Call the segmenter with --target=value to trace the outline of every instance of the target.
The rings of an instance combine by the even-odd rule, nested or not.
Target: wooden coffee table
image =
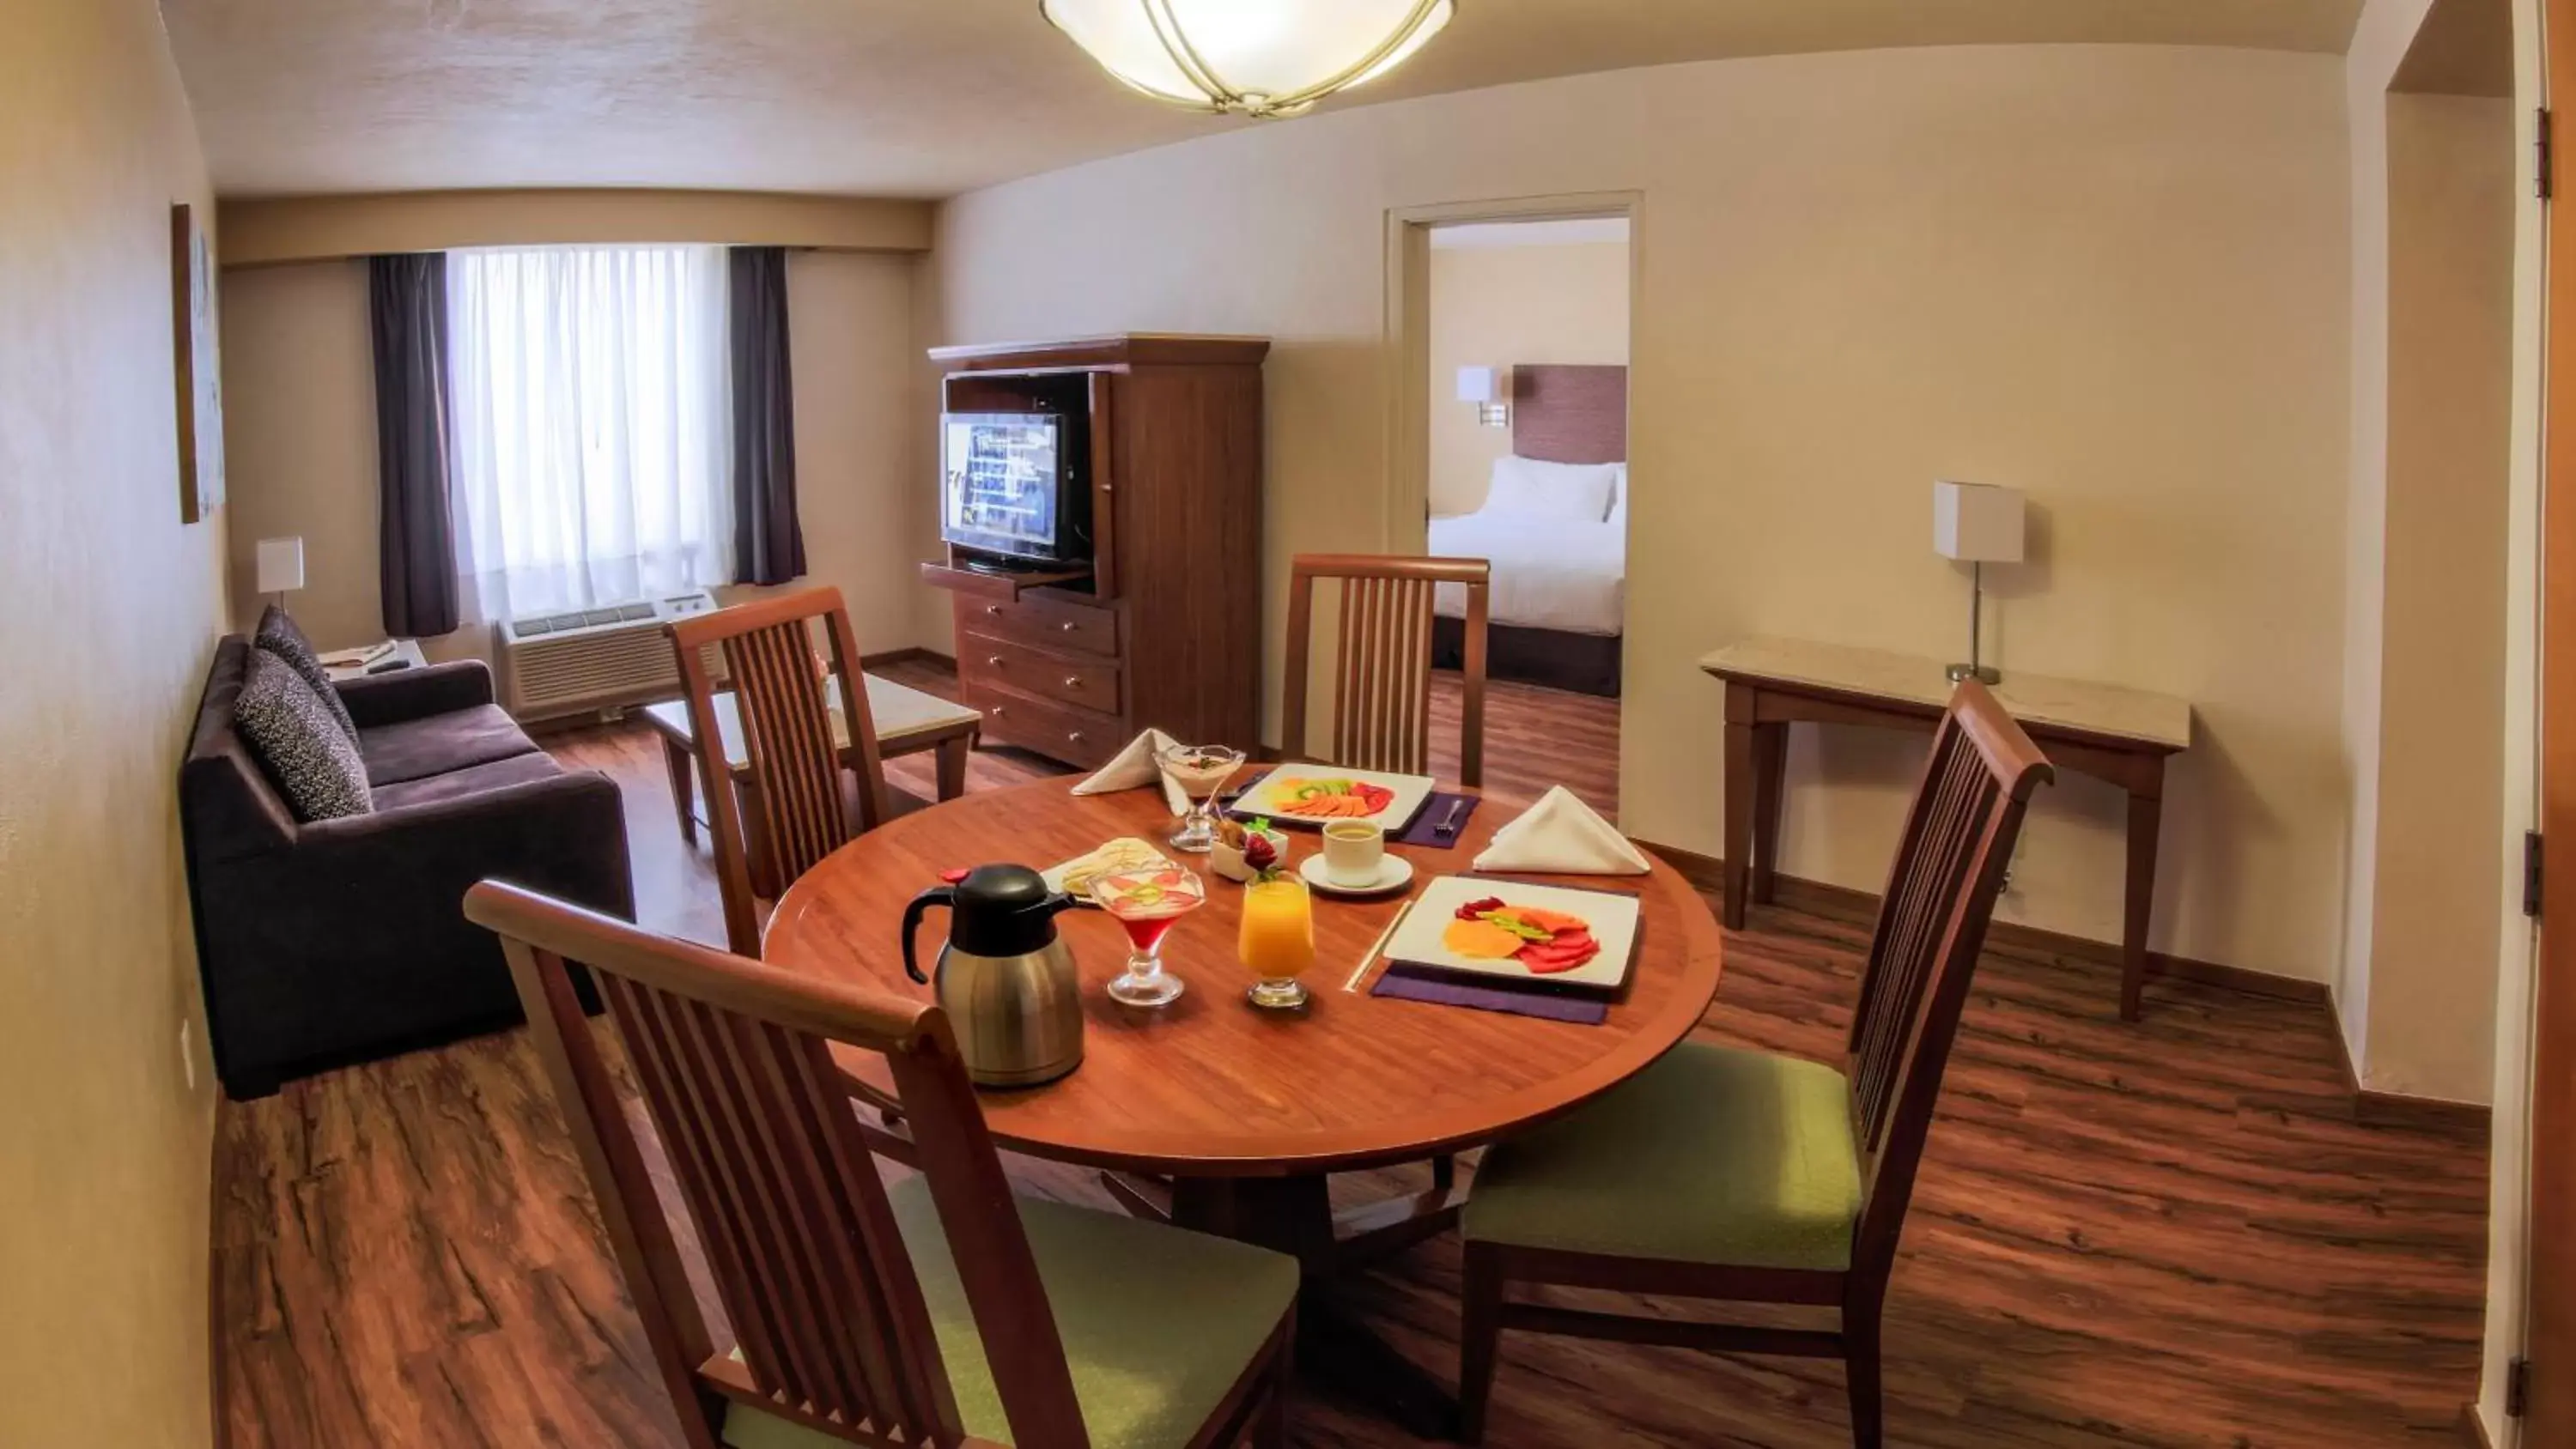
[[[864,675],[869,711],[881,760],[928,751],[936,751],[935,786],[939,801],[953,800],[964,793],[969,753],[983,721],[980,711],[873,675]],[[681,836],[692,843],[702,819],[696,812],[692,794],[694,737],[686,701],[667,701],[647,706],[643,715],[662,739]],[[754,820],[759,806],[750,778],[748,757],[735,698],[728,690],[712,700],[726,757],[746,822]],[[764,898],[774,897],[777,889],[758,828],[747,825],[753,890]],[[827,695],[835,744],[851,769],[859,767],[835,686]]]
[[[1711,1002],[1720,976],[1721,935],[1706,903],[1660,860],[1647,878],[1555,877],[1555,883],[1638,893],[1642,920],[1633,981],[1604,1024],[1588,1026],[1345,992],[1344,983],[1406,897],[1316,903],[1315,1003],[1298,1016],[1260,1014],[1242,1000],[1252,976],[1236,959],[1241,890],[1213,881],[1208,904],[1179,921],[1162,948],[1167,968],[1187,982],[1187,994],[1160,1011],[1125,1008],[1104,993],[1128,953],[1121,928],[1096,910],[1057,917],[1084,982],[1087,1031],[1083,1066],[1045,1087],[979,1092],[995,1141],[1014,1152],[1100,1168],[1113,1194],[1133,1212],[1287,1251],[1303,1263],[1309,1287],[1300,1315],[1299,1372],[1349,1387],[1423,1434],[1440,1435],[1454,1410],[1446,1379],[1412,1365],[1335,1302],[1334,1282],[1452,1225],[1465,1192],[1439,1181],[1417,1194],[1335,1211],[1326,1174],[1415,1162],[1491,1142],[1567,1110],[1632,1077],[1688,1035]],[[898,942],[905,903],[949,869],[1010,860],[1043,869],[1123,834],[1159,840],[1173,821],[1154,790],[1075,798],[1061,779],[976,795],[889,822],[830,855],[787,890],[765,934],[766,961],[915,999],[929,991],[905,979]],[[1491,803],[1471,817],[1454,849],[1388,845],[1417,864],[1416,891],[1436,875],[1461,873],[1513,810]],[[851,1051],[839,1057],[855,1096],[882,1107],[897,1105],[881,1057]],[[1298,859],[1318,847],[1309,832],[1291,850]]]

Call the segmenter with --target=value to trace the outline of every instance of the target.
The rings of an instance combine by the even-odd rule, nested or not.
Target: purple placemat
[[[1585,1024],[1599,1024],[1606,1020],[1610,1004],[1605,1001],[1467,984],[1448,977],[1418,973],[1400,964],[1389,964],[1371,988],[1370,995],[1458,1006]]]
[[[1457,845],[1481,801],[1479,797],[1460,793],[1434,792],[1428,798],[1409,828],[1391,838],[1403,844],[1449,848]],[[1448,834],[1438,833],[1438,828],[1445,820],[1453,827]],[[1460,805],[1454,820],[1448,818],[1453,805]]]

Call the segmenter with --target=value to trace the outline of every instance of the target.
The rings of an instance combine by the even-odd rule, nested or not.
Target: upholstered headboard
[[[1626,461],[1626,367],[1617,365],[1515,364],[1512,369],[1512,451],[1522,457],[1559,463],[1598,463]]]

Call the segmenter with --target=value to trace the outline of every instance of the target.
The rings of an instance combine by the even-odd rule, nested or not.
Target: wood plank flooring
[[[2448,1446],[2476,1379],[2483,1284],[2486,1164],[2481,1134],[2355,1122],[2323,1010],[2184,982],[2161,983],[2148,1021],[2127,1027],[2112,1018],[2102,968],[2037,952],[1991,950],[1982,966],[1905,1238],[1886,1325],[1890,1442],[1916,1446]],[[297,1083],[270,1100],[221,1108],[215,1182],[221,1419],[233,1449],[369,1446],[663,1446],[677,1443],[562,1127],[521,1034],[511,1033]],[[1502,1448],[1607,1444],[1842,1446],[1850,1441],[1836,1365],[1509,1336],[1488,1441]],[[1866,920],[1757,909],[1750,931],[1729,934],[1727,972],[1704,1036],[1825,1059],[1839,1051]],[[710,939],[721,934],[711,871],[676,835],[656,743],[638,727],[563,736],[558,753],[609,770],[626,790],[643,913],[658,927]],[[1572,764],[1587,797],[1615,790],[1615,708],[1607,702],[1526,690],[1496,698],[1493,792],[1527,798]],[[1457,1250],[1447,1239],[1420,1248],[1354,1295],[1387,1336],[1445,1377],[1455,1372]],[[1413,1443],[1363,1410],[1312,1396],[1296,1405],[1295,1442],[1315,1447]],[[1012,1158],[1027,1191],[1102,1203],[1085,1174]],[[970,787],[991,788],[1053,767],[998,750],[974,757]],[[930,794],[927,757],[890,766],[899,789]],[[1393,1173],[1347,1185],[1356,1197],[1385,1191]],[[891,672],[936,689],[936,672],[904,665]]]

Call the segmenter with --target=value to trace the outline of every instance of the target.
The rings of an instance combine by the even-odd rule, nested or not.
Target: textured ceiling
[[[537,186],[660,186],[935,196],[1238,124],[1171,110],[1119,87],[1041,19],[1035,0],[162,0],[220,192],[247,195]],[[1457,20],[1405,69],[1336,103],[1344,105],[1582,72],[1732,56],[1905,45],[2038,41],[2173,42],[2341,52],[2359,0],[1461,0]]]

